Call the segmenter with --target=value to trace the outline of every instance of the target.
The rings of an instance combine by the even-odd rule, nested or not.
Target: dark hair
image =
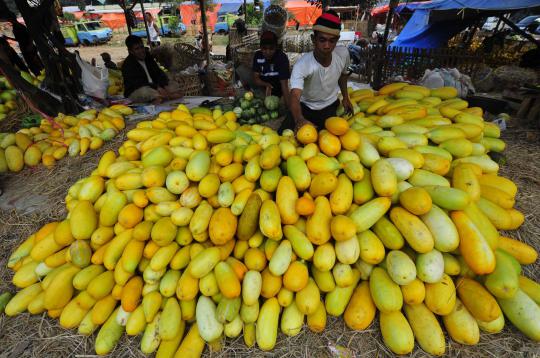
[[[321,31],[313,30],[313,37],[317,37],[318,34],[323,34],[329,36],[331,36],[339,38],[339,36],[326,33]]]
[[[128,49],[130,49],[134,46],[139,44],[143,45],[143,42],[141,38],[134,35],[128,35],[125,40],[125,44]]]
[[[261,36],[260,43],[260,47],[267,46],[277,46],[278,42],[277,37],[274,32],[268,31],[264,31]]]
[[[325,11],[325,13],[333,15],[339,18],[340,17],[338,13],[335,11],[331,9],[327,11]]]

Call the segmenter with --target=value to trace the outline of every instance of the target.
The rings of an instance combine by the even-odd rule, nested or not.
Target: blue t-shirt
[[[282,51],[278,49],[270,61],[266,59],[260,50],[256,51],[253,60],[253,64],[252,68],[253,72],[259,73],[261,80],[271,84],[273,88],[271,94],[280,97],[282,96],[280,80],[288,80],[290,77],[289,61],[287,55]]]

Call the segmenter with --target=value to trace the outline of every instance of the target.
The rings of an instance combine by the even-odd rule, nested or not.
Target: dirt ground
[[[88,175],[95,167],[101,154],[108,149],[116,149],[125,139],[125,131],[103,148],[81,158],[66,158],[50,170],[41,166],[34,169],[26,168],[20,173],[0,176],[0,180],[10,196],[23,196],[41,203],[25,213],[15,210],[8,211],[0,209],[0,292],[15,290],[11,283],[12,272],[6,268],[7,258],[18,244],[45,223],[64,218],[66,214],[64,199],[68,187],[79,179]],[[346,327],[342,319],[329,317],[326,330],[321,334],[311,333],[306,326],[298,336],[290,338],[280,334],[275,350],[269,353],[245,347],[242,338],[226,340],[220,352],[205,351],[205,357],[337,357],[336,348],[344,348],[347,357],[384,357],[392,355],[383,343],[377,320],[365,331],[352,331]],[[26,313],[15,317],[0,316],[0,357],[93,357],[94,337],[78,336],[76,330],[66,330],[60,327],[57,322],[44,315],[32,316]],[[526,214],[525,224],[518,230],[505,234],[531,244],[539,251],[540,223],[540,168],[538,164],[539,142],[527,140],[527,131],[513,129],[505,132],[503,137],[507,144],[507,163],[502,167],[501,174],[512,179],[518,185],[517,208]],[[540,357],[540,347],[520,333],[508,322],[504,331],[498,334],[482,334],[479,345],[466,346],[455,343],[447,337],[447,357]],[[110,357],[146,357],[139,349],[140,337],[128,337],[124,336]],[[540,265],[538,261],[534,264],[524,267],[524,273],[535,279],[540,280]],[[427,357],[427,355],[417,346],[412,357]]]

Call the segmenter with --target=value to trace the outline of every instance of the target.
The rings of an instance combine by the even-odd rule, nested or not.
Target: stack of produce
[[[236,98],[234,112],[238,116],[240,124],[265,124],[263,123],[279,118],[279,107],[280,101],[277,96],[267,96],[264,98],[256,98],[252,92],[246,92],[242,97]]]
[[[17,93],[5,76],[0,76],[0,121],[4,120],[10,113],[14,112],[17,107]],[[20,74],[24,79],[35,86],[39,86],[46,76],[44,70],[36,77],[32,76],[32,75],[25,71],[21,71]]]
[[[108,95],[111,96],[122,94],[124,90],[123,83],[123,79],[121,71],[117,70],[113,70],[109,69],[109,80]]]
[[[119,149],[119,157],[112,150],[103,154],[94,173],[71,186],[65,199],[69,213],[63,221],[49,223],[25,240],[11,256],[7,265],[15,271],[13,282],[20,290],[6,306],[5,313],[12,316],[25,311],[57,318],[62,326],[89,335],[99,329],[95,343],[96,354],[111,353],[123,333],[142,336],[141,351],[161,357],[200,356],[207,342],[218,348],[223,337],[242,336],[246,344],[267,351],[274,348],[279,330],[288,336],[298,335],[305,323],[315,333],[324,331],[328,315],[342,317],[349,328],[362,331],[371,325],[378,311],[383,342],[396,354],[411,353],[415,341],[429,354],[440,355],[445,352],[444,326],[451,340],[464,344],[477,344],[480,330],[493,333],[503,330],[506,317],[531,340],[540,341],[540,285],[521,274],[521,265],[534,263],[538,254],[527,244],[499,235],[497,229],[512,230],[522,225],[523,215],[513,208],[517,189],[512,181],[497,175],[498,167],[485,153],[504,148],[497,127],[482,120],[480,108],[468,108],[452,88],[430,89],[393,83],[377,92],[351,92],[353,99],[366,110],[349,118],[329,117],[323,131],[304,125],[295,136],[288,130],[281,135],[262,125],[238,125],[234,111],[218,115],[205,108],[175,110],[161,113],[155,120],[142,122],[127,134],[128,139]]]
[[[15,100],[16,96],[16,91],[12,87],[5,77],[0,76],[0,121],[4,120],[8,114],[16,109],[17,105]]]
[[[87,110],[75,116],[61,114],[53,120],[42,119],[39,127],[24,128],[15,133],[0,133],[0,173],[8,171],[19,172],[26,166],[35,166],[41,163],[47,167],[51,167],[67,154],[72,157],[85,154],[89,149],[93,150],[101,147],[105,141],[111,140],[125,127],[124,116],[132,113],[132,109],[123,105],[115,105],[101,110]]]

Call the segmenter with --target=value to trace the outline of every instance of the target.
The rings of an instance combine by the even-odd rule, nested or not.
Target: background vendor
[[[178,85],[172,82],[170,84],[168,77],[161,69],[145,47],[144,47],[142,39],[133,35],[126,37],[125,43],[128,49],[129,54],[122,66],[122,72],[124,84],[124,96],[137,103],[151,102],[156,104],[168,99],[182,97]]]
[[[314,50],[302,56],[295,64],[291,76],[291,85],[290,108],[294,121],[294,127],[298,128],[305,124],[311,123],[320,129],[324,128],[324,122],[328,117],[335,116],[339,104],[338,95],[340,90],[343,97],[342,104],[346,112],[352,112],[352,106],[348,97],[347,88],[348,67],[350,62],[349,52],[346,47],[336,46],[340,36],[341,22],[338,14],[331,10],[322,14],[316,21],[313,30],[312,40],[314,44]],[[289,123],[290,128],[293,123]]]
[[[261,35],[260,44],[260,50],[256,51],[254,55],[252,68],[254,79],[254,84],[260,88],[265,94],[269,94],[283,98],[287,107],[289,103],[289,87],[288,83],[290,76],[290,70],[288,57],[278,46],[277,36],[272,31],[266,31]]]

